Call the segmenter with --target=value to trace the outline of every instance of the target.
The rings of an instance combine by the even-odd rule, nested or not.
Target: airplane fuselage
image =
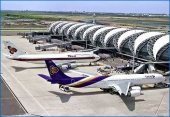
[[[44,60],[53,60],[55,62],[59,62],[57,63],[64,62],[77,62],[81,63],[94,62],[100,59],[100,57],[99,56],[92,53],[72,52],[70,52],[68,53],[51,54],[27,54],[19,55],[15,57],[7,57],[10,59],[19,61],[23,61],[37,63],[44,63]]]
[[[120,75],[106,76],[90,77],[84,78],[81,80],[74,82],[74,78],[72,81],[73,83],[66,85],[72,87],[76,87],[93,88],[112,88],[110,87],[114,84],[118,84],[124,82],[130,82],[131,84],[131,86],[137,85],[150,84],[154,84],[159,83],[163,81],[164,81],[164,79],[162,75],[160,74],[138,74],[122,75],[122,74]]]
[[[50,60],[45,60],[50,76],[47,76],[43,74],[38,74],[40,77],[52,83],[53,84],[60,84],[59,87],[60,88],[62,87],[64,90],[65,92],[68,88],[65,87],[85,88],[101,88],[104,90],[111,89],[111,91],[115,92],[115,91],[119,93],[120,95],[125,94],[123,95],[135,97],[140,95],[141,93],[141,89],[139,86],[139,85],[150,84],[155,84],[157,85],[164,82],[165,80],[165,78],[160,74],[153,73],[151,74],[124,74],[108,76],[102,75],[104,76],[98,76],[80,77],[72,77],[68,76],[61,71],[60,68],[55,65],[55,63]]]

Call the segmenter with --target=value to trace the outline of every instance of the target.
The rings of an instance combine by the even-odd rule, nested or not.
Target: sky
[[[4,10],[24,10],[43,11],[78,11],[83,12],[81,11],[90,12],[101,12],[120,13],[148,13],[165,14],[169,14],[169,1],[1,1],[1,9]]]

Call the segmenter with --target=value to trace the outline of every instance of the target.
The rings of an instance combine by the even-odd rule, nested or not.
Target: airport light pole
[[[96,15],[97,14],[93,13],[93,24],[96,24],[96,20],[95,19]]]

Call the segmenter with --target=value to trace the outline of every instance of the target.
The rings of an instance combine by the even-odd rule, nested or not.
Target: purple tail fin
[[[67,80],[72,78],[68,76],[63,73],[59,67],[55,65],[55,63],[51,60],[45,60],[46,65],[48,69],[50,76],[52,80],[52,82],[54,82],[58,83],[63,79],[67,79]]]

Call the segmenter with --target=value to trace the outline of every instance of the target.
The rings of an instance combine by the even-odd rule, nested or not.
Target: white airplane
[[[56,54],[27,54],[27,53],[20,50],[12,43],[9,41],[4,41],[4,44],[8,50],[9,54],[5,56],[9,59],[18,61],[22,61],[34,63],[39,63],[39,64],[43,63],[44,65],[44,60],[54,60],[54,62],[61,63],[89,63],[94,62],[100,59],[100,57],[92,52],[68,52]]]
[[[82,88],[100,88],[103,90],[110,90],[113,92],[117,92],[121,95],[129,96],[134,97],[141,95],[141,87],[139,86],[146,84],[155,84],[155,86],[158,85],[162,84],[165,80],[165,78],[160,74],[134,74],[122,75],[104,76],[97,76],[79,77],[71,77],[64,74],[60,69],[60,68],[55,65],[55,63],[50,60],[45,60],[46,65],[48,69],[50,76],[49,76],[42,74],[38,74],[40,77],[46,80],[52,84],[59,84],[59,88],[63,90],[64,91],[68,91],[69,89],[69,87]]]

